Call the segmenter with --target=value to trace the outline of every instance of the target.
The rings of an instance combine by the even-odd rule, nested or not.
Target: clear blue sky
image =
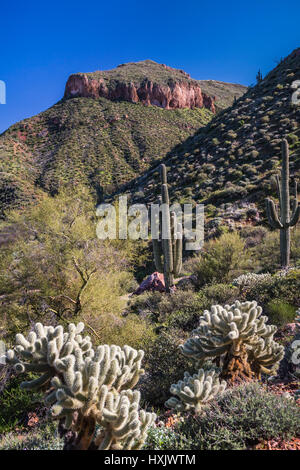
[[[1,47],[0,80],[5,80],[7,87],[7,105],[0,105],[0,133],[15,122],[38,113],[54,104],[62,97],[66,80],[71,73],[113,68],[120,63],[149,59],[183,69],[198,79],[214,79],[245,84],[253,84],[259,67],[264,74],[276,65],[276,61],[287,55],[300,44],[300,1],[256,0],[245,2],[241,0],[227,1],[223,0],[207,1],[195,0],[109,1],[62,1],[43,2],[39,1],[6,1],[1,4],[1,22],[0,31]]]

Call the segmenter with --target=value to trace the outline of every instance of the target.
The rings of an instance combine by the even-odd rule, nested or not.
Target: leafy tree
[[[10,213],[6,222],[2,224],[0,232],[7,235],[1,251],[0,268],[0,297],[1,337],[10,338],[12,333],[29,328],[36,320],[51,324],[64,324],[72,319],[83,319],[98,342],[113,340],[108,334],[115,334],[116,340],[119,336],[116,332],[122,328],[126,330],[128,338],[123,336],[123,343],[130,339],[134,342],[134,335],[130,338],[129,329],[124,323],[133,322],[132,318],[122,318],[121,314],[124,307],[124,286],[130,286],[134,280],[131,271],[131,265],[136,256],[134,245],[128,241],[99,240],[96,236],[96,215],[94,202],[85,189],[79,188],[73,191],[63,189],[57,197],[43,196],[39,203],[21,212],[14,211]],[[145,328],[142,321],[137,320],[136,336],[144,336]]]
[[[200,287],[206,284],[210,284],[214,282],[223,283],[229,282],[237,275],[241,274],[250,267],[249,253],[245,246],[245,241],[240,237],[238,233],[225,233],[217,239],[211,240],[206,243],[202,252],[187,262],[185,267],[187,271],[190,271],[196,275],[198,284]]]

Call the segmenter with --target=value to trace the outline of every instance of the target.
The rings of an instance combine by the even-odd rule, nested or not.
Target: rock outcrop
[[[165,292],[165,286],[164,277],[163,273],[155,272],[150,275],[144,280],[142,282],[138,288],[133,294],[134,295],[139,295],[147,291],[153,292],[156,291],[161,292]]]
[[[68,79],[65,90],[64,98],[81,97],[88,97],[97,98],[102,97],[114,101],[127,101],[135,103],[140,102],[147,106],[152,105],[161,107],[166,109],[179,108],[206,108],[215,113],[215,97],[203,93],[201,88],[196,81],[173,81],[169,84],[160,84],[145,78],[140,84],[130,82],[114,81],[108,85],[104,78],[91,78],[86,74],[73,74]]]

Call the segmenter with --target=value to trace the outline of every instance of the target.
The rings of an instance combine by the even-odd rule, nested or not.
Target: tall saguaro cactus
[[[152,238],[155,265],[157,270],[162,273],[164,273],[165,286],[168,293],[172,292],[172,288],[174,284],[174,277],[178,276],[182,267],[182,226],[177,220],[176,213],[172,211],[170,212],[168,187],[167,182],[167,176],[166,165],[160,165],[161,184],[161,196],[159,199],[160,204],[159,225],[159,238]]]
[[[280,229],[280,246],[281,266],[284,267],[288,266],[290,261],[290,227],[295,226],[299,220],[300,214],[300,207],[297,198],[297,181],[294,182],[294,198],[292,208],[292,213],[290,210],[289,176],[289,149],[287,140],[283,138],[282,145],[282,164],[281,181],[278,174],[276,178],[279,202],[280,214],[272,199],[267,198],[266,201],[267,214],[270,225],[274,228]]]

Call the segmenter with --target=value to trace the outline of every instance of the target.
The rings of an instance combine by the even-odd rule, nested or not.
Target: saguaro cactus
[[[170,213],[168,188],[167,181],[167,174],[165,164],[160,165],[161,183],[161,197],[159,198],[160,208],[159,220],[155,221],[159,224],[159,238],[155,239],[155,238],[152,239],[153,245],[154,259],[157,271],[163,273],[167,292],[171,292],[174,284],[174,277],[178,276],[182,267],[182,226],[177,220],[176,213],[172,211]]]
[[[294,182],[294,197],[292,209],[292,213],[290,215],[290,204],[289,181],[289,149],[287,140],[282,140],[282,165],[281,182],[278,174],[276,178],[279,202],[280,214],[272,199],[267,198],[266,201],[267,214],[270,225],[274,228],[280,229],[280,246],[281,266],[284,267],[289,265],[290,259],[290,227],[296,225],[299,220],[300,214],[300,207],[297,198],[297,181]]]

